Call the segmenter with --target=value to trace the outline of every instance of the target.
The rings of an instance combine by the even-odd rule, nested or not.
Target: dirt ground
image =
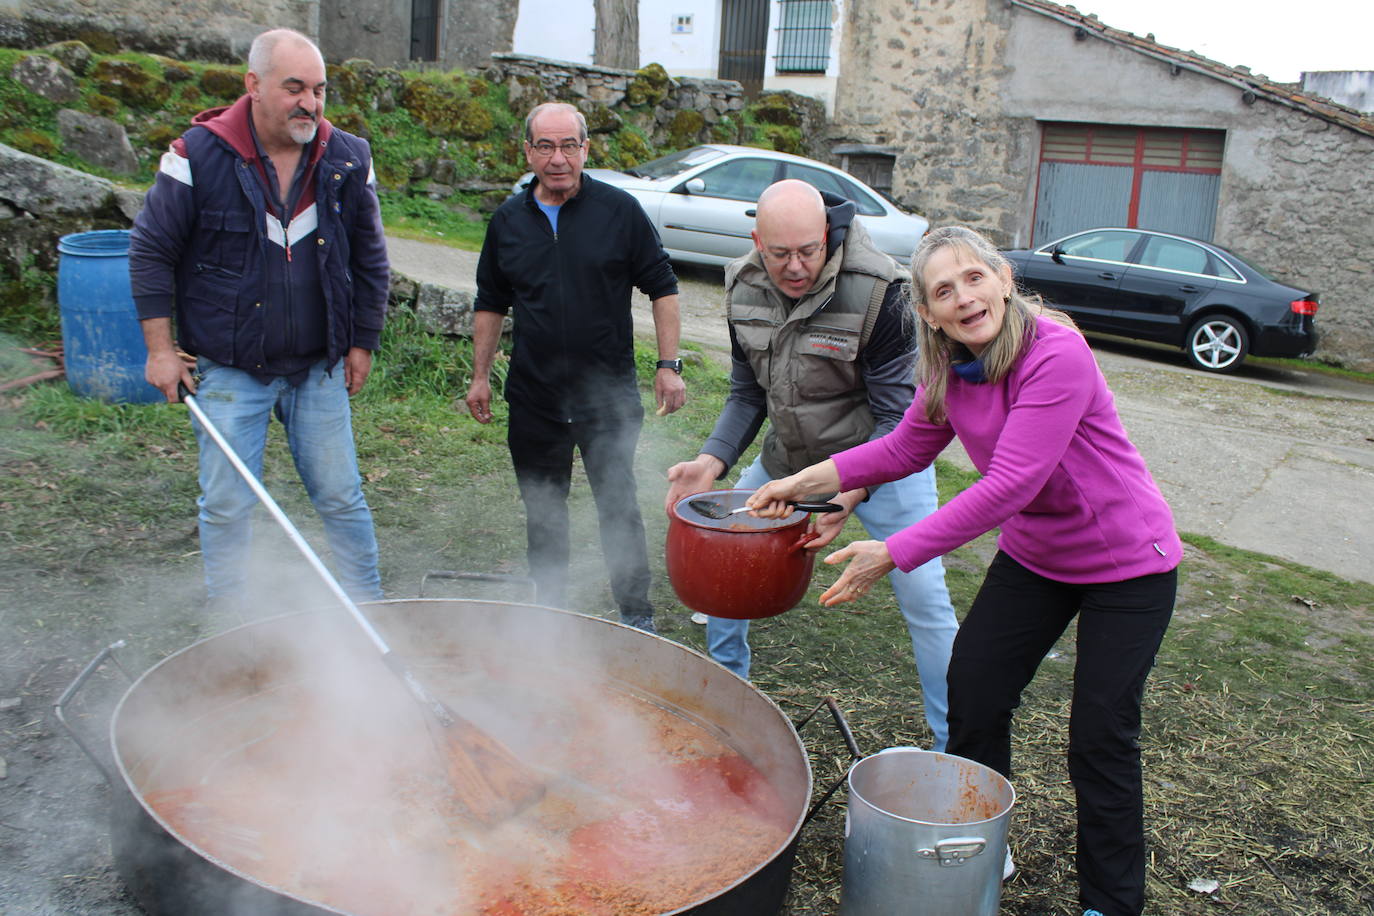
[[[234,622],[203,617],[198,604],[198,557],[194,552],[192,508],[184,518],[166,519],[149,531],[110,531],[108,540],[60,566],[19,565],[6,559],[0,567],[0,912],[25,916],[128,916],[140,912],[114,871],[107,822],[111,793],[98,771],[56,721],[50,706],[99,649],[119,639],[127,642],[118,657],[135,677],[162,657]],[[1150,397],[1158,409],[1194,417],[1191,448],[1214,451],[1221,447],[1201,437],[1204,430],[1223,440],[1235,432],[1278,435],[1312,448],[1337,451],[1374,448],[1374,401],[1318,392],[1294,401],[1272,394],[1251,379],[1209,382],[1203,404],[1162,382],[1168,373],[1127,346],[1105,351],[1104,366],[1123,400]],[[109,664],[96,673],[68,710],[75,727],[105,765],[109,765],[107,726],[112,706],[128,682]],[[1214,493],[1186,493],[1186,475],[1170,473],[1171,501],[1213,502]],[[151,539],[167,560],[153,570],[141,560]],[[378,539],[403,538],[406,532],[382,530]],[[5,473],[19,473],[5,454]],[[703,307],[701,321],[715,321],[709,309]]]

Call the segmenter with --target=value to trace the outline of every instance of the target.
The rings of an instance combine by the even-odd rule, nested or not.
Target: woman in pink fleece
[[[855,600],[894,567],[908,571],[999,526],[998,551],[956,638],[949,670],[949,753],[976,760],[1010,777],[1010,724],[1022,691],[1053,644],[1077,616],[1077,644],[1068,761],[1078,805],[1077,865],[1084,916],[1139,916],[1144,905],[1145,853],[1139,745],[1140,713],[1144,684],[1172,613],[1181,548],[1169,508],[1121,424],[1112,395],[1084,339],[1066,316],[1018,293],[1009,264],[985,238],[964,227],[946,227],[925,235],[912,258],[913,298],[921,326],[919,383],[913,403],[894,432],[759,488],[748,502],[760,516],[780,516],[792,511],[783,501],[882,483],[922,470],[957,436],[983,478],[926,518],[884,541],[858,541],[828,556],[827,562],[849,564],[820,600],[827,605]]]

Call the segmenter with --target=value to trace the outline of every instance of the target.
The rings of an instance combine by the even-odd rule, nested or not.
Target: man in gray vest
[[[740,476],[736,487],[750,490],[892,430],[914,397],[915,332],[902,295],[907,273],[872,244],[851,203],[823,195],[801,180],[784,180],[769,187],[759,198],[753,251],[726,267],[727,313],[732,344],[731,391],[712,433],[696,458],[669,468],[668,512],[683,497],[714,488],[748,447],[766,419],[770,422],[759,456]],[[912,641],[935,751],[943,751],[947,736],[947,667],[957,623],[938,558],[907,574],[896,570],[889,576]],[[938,506],[933,469],[869,490],[846,491],[833,497],[846,511],[816,516],[814,550],[835,538],[851,513],[857,515],[871,537],[882,540],[922,519]],[[743,677],[749,677],[748,621],[709,617],[706,640],[713,659]]]

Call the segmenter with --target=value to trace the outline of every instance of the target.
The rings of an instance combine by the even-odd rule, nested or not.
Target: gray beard
[[[303,144],[311,143],[318,131],[318,121],[305,121],[292,118],[288,123],[288,133],[295,142]]]

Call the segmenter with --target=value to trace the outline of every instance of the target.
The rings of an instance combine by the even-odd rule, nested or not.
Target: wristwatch
[[[670,369],[679,374],[682,372],[683,362],[681,358],[676,358],[672,359],[659,359],[656,364],[656,369]]]

